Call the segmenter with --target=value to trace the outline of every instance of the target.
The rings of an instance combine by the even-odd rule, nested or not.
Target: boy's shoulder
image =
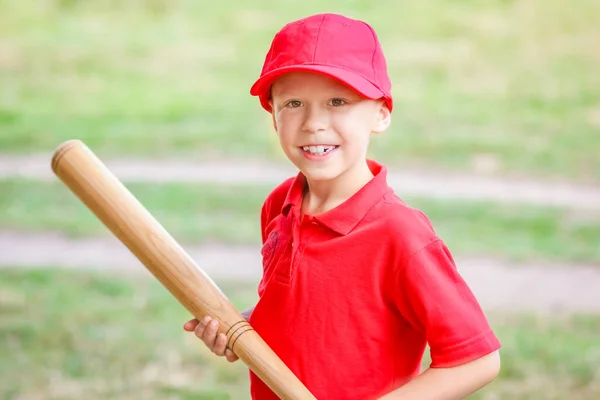
[[[406,256],[413,254],[435,242],[441,240],[436,231],[430,219],[424,211],[409,204],[399,196],[391,189],[384,196],[375,208],[372,209],[370,214],[366,221],[377,225],[382,235],[388,239],[388,244],[399,250]]]
[[[271,191],[267,196],[263,204],[262,209],[263,219],[266,221],[272,220],[274,218],[280,213],[286,198],[290,189],[296,178],[297,177],[289,177],[282,182]]]

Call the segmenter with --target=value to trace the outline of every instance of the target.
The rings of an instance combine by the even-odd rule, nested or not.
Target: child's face
[[[365,99],[353,90],[333,79],[313,73],[290,73],[277,80],[272,87],[272,98],[273,120],[284,153],[309,180],[332,180],[347,172],[357,171],[364,166],[371,133],[382,133],[390,124],[390,113],[383,101]]]

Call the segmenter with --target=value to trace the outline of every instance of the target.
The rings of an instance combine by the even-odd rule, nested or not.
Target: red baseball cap
[[[391,92],[391,82],[388,75],[386,61],[378,38],[372,27],[363,21],[353,19],[337,14],[325,13],[311,16],[288,23],[275,36],[267,55],[259,78],[251,88],[250,94],[259,97],[262,107],[270,112],[270,89],[273,82],[285,73],[302,71],[318,73],[338,80],[368,99],[377,99],[384,98],[391,112],[393,104]]]

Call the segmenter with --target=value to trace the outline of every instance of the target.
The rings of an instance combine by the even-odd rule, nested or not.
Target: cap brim
[[[327,76],[338,81],[347,86],[366,98],[371,99],[378,99],[386,96],[385,94],[367,79],[353,72],[340,68],[332,66],[318,65],[311,64],[307,65],[299,65],[284,67],[271,71],[258,79],[250,89],[250,94],[254,96],[258,96],[264,109],[270,112],[269,97],[270,88],[274,81],[286,73],[295,72],[312,72]]]

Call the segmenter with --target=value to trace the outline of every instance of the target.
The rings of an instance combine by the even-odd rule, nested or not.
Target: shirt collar
[[[313,218],[332,230],[342,235],[346,235],[352,231],[364,217],[367,213],[390,189],[387,183],[387,170],[383,165],[371,160],[366,161],[374,177],[349,199],[335,208]],[[294,180],[288,192],[282,208],[282,213],[287,216],[292,209],[294,216],[299,216],[302,202],[303,193],[306,186],[306,178],[300,171]]]

